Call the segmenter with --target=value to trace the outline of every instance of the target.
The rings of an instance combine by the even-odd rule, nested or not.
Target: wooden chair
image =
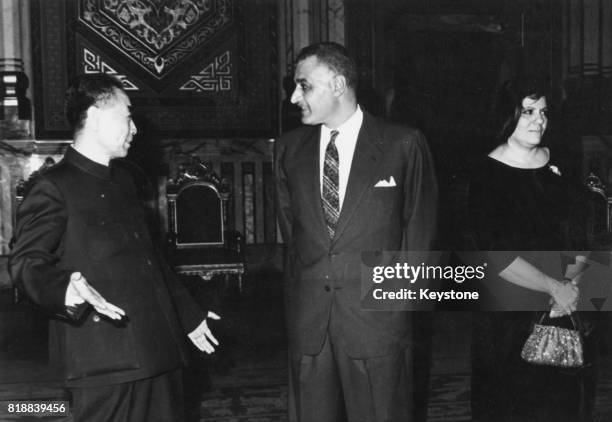
[[[586,206],[587,212],[586,233],[588,240],[591,245],[609,245],[612,239],[611,234],[612,231],[610,210],[612,203],[612,199],[606,195],[605,186],[599,177],[592,172],[585,178],[585,184],[588,190],[588,194]]]
[[[230,197],[230,189],[226,183],[222,183],[210,168],[196,160],[189,168],[181,168],[177,177],[169,181],[166,192],[168,204],[169,232],[169,260],[179,275],[196,275],[207,281],[217,274],[223,274],[227,281],[232,274],[238,277],[238,288],[242,289],[242,276],[245,270],[243,252],[243,239],[240,233],[227,229],[227,203]]]

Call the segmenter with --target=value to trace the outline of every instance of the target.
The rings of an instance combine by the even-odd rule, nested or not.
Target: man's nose
[[[301,98],[301,94],[299,92],[298,87],[296,87],[293,92],[291,96],[290,101],[292,104],[296,104],[300,99]]]
[[[132,119],[130,122],[130,132],[132,135],[136,135],[138,131],[136,126]]]

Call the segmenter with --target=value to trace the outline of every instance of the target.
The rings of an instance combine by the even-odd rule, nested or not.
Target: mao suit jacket
[[[437,185],[432,159],[424,137],[418,130],[383,121],[364,111],[364,117],[357,141],[344,200],[334,237],[330,239],[326,227],[321,201],[319,144],[320,126],[304,126],[281,136],[276,145],[275,169],[278,219],[286,249],[285,264],[285,293],[289,343],[293,353],[315,355],[321,350],[328,332],[352,358],[367,358],[386,355],[398,347],[409,345],[411,320],[408,312],[363,310],[361,304],[361,252],[372,251],[424,250],[430,248],[435,232],[437,208]]]
[[[52,315],[50,330],[51,357],[70,386],[99,386],[131,381],[151,377],[176,368],[187,361],[188,353],[187,334],[197,327],[206,316],[172,272],[155,247],[149,234],[144,211],[138,200],[135,186],[125,164],[114,160],[109,167],[93,162],[70,147],[63,160],[37,178],[18,210],[14,244],[9,263],[9,269],[14,282],[33,302]],[[69,319],[63,301],[72,272],[81,272],[86,279],[105,299],[126,311],[125,321],[118,323],[91,311],[78,321]]]

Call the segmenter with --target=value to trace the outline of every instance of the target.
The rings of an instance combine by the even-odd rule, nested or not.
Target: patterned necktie
[[[338,151],[335,144],[335,140],[339,132],[335,130],[331,132],[330,140],[326,148],[323,171],[322,202],[325,216],[326,224],[330,238],[333,238],[340,210],[339,203],[339,160]]]

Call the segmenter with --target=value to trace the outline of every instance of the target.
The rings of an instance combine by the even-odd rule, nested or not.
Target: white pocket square
[[[389,180],[381,179],[383,180],[378,181],[374,187],[395,187],[396,185],[396,183],[393,176],[390,176]]]

